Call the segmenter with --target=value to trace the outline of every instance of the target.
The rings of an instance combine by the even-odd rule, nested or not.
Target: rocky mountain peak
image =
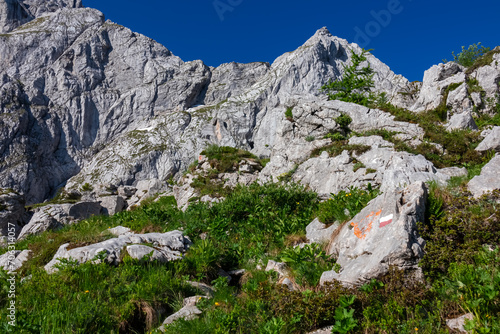
[[[79,8],[83,7],[81,0],[4,0],[0,0],[0,33],[6,33],[13,30],[19,26],[28,22],[46,13],[54,12],[62,8]]]

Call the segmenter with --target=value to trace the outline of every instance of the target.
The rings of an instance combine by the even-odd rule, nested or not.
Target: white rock
[[[471,193],[477,198],[488,192],[496,189],[500,189],[500,155],[498,154],[489,161],[483,168],[480,175],[474,177],[468,184],[468,188]]]
[[[320,280],[321,284],[337,279],[346,285],[359,285],[385,274],[391,265],[404,269],[419,270],[417,265],[423,254],[424,240],[417,235],[417,222],[423,221],[425,213],[425,206],[427,194],[424,182],[416,182],[403,189],[388,191],[370,202],[365,208],[350,221],[343,225],[338,233],[333,233],[328,254],[333,254],[338,257],[337,262],[341,267],[341,272],[330,271],[324,272]]]
[[[478,151],[484,151],[493,150],[497,152],[500,152],[500,126],[496,126],[490,131],[488,133],[484,139],[478,146],[476,149]]]

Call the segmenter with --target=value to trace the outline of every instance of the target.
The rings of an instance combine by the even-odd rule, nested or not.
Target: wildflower
[[[89,293],[89,290],[86,290],[85,293]]]
[[[220,304],[221,303],[215,302],[215,306],[219,306]]]
[[[203,298],[200,296],[199,299],[200,300]]]
[[[418,331],[418,329],[419,328],[415,327],[415,331]]]

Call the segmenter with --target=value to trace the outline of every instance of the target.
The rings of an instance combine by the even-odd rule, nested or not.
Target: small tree
[[[467,50],[463,45],[462,50],[457,56],[453,51],[452,54],[455,62],[465,67],[473,66],[477,59],[481,57],[485,54],[490,51],[490,48],[482,46],[481,43],[470,45]]]
[[[370,102],[372,97],[369,93],[371,88],[374,87],[373,78],[374,73],[368,62],[368,65],[361,68],[359,68],[361,63],[367,60],[365,54],[369,51],[364,50],[358,55],[352,49],[351,52],[352,66],[344,66],[344,74],[341,80],[337,81],[331,80],[321,88],[322,91],[327,93],[329,99],[355,103],[367,106]]]

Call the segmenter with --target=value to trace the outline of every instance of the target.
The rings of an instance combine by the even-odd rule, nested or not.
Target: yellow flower
[[[200,296],[199,299],[200,300],[203,298]]]
[[[419,328],[415,327],[415,331],[418,331],[418,329]]]
[[[89,290],[86,290],[85,293],[89,293]]]
[[[215,306],[219,306],[220,304],[217,302],[215,302]]]

